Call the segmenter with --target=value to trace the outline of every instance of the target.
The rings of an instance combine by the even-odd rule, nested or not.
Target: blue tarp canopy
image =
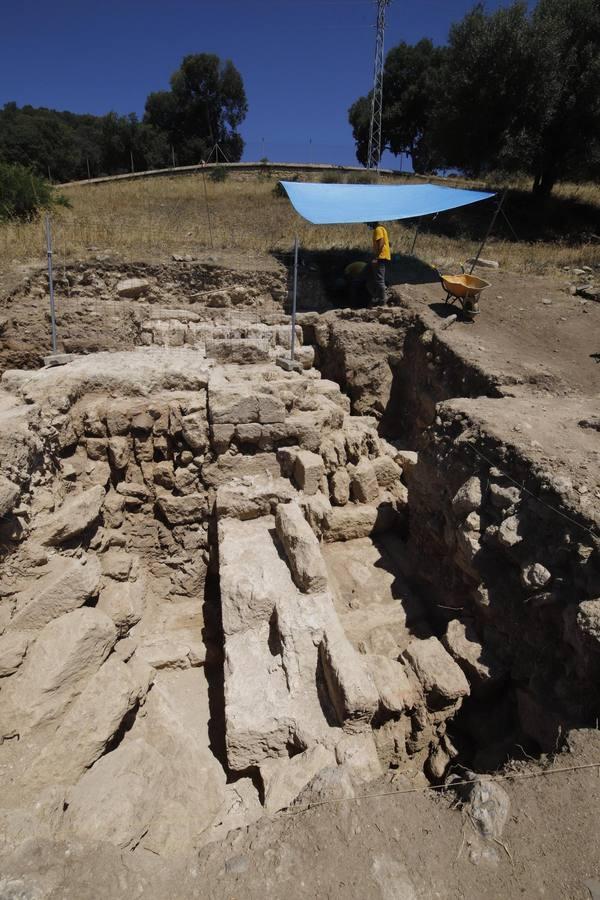
[[[314,224],[358,223],[416,218],[444,211],[490,198],[495,194],[447,187],[432,184],[388,185],[361,185],[314,183],[302,183],[281,181],[293,206],[302,217]]]

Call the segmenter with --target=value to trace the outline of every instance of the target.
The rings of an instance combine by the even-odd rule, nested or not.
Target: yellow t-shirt
[[[389,239],[386,228],[380,225],[375,228],[373,234],[373,241],[374,255],[379,259],[390,261],[391,259]],[[382,250],[378,252],[377,243],[381,238],[384,241]]]

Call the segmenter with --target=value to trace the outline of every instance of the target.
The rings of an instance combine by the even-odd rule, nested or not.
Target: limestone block
[[[35,761],[29,776],[36,782],[74,783],[99,758],[127,715],[145,695],[153,676],[150,669],[146,678],[138,678],[141,669],[129,666],[113,655],[100,668],[90,679],[82,692],[72,705],[56,732]]]
[[[350,495],[350,476],[345,468],[339,468],[332,475],[330,481],[330,492],[331,502],[338,506],[343,506],[348,503]]]
[[[239,385],[224,387],[214,387],[210,384],[208,401],[209,417],[211,424],[239,424],[259,421],[259,406],[257,394],[251,393],[249,387]]]
[[[14,673],[21,664],[25,656],[29,644],[32,638],[31,634],[26,632],[12,630],[0,636],[0,677],[5,677]]]
[[[520,522],[517,516],[513,515],[506,518],[501,524],[497,532],[497,537],[500,544],[508,549],[512,548],[522,541],[522,537],[520,533]]]
[[[136,846],[148,829],[157,812],[161,790],[168,768],[165,758],[142,738],[121,743],[117,749],[101,758],[68,793],[68,808],[65,815],[65,826],[81,840],[97,840],[100,833],[101,839],[124,849]]]
[[[345,734],[335,746],[335,756],[339,765],[345,767],[356,780],[367,782],[379,777],[383,772],[372,731],[356,734]]]
[[[192,665],[191,655],[192,649],[189,642],[176,636],[167,636],[148,641],[138,646],[136,653],[136,657],[142,660],[155,669],[187,669]],[[205,655],[203,654],[202,663]]]
[[[157,500],[158,508],[169,524],[173,526],[203,521],[208,512],[208,499],[206,493],[196,493],[183,496],[162,495]]]
[[[133,277],[124,279],[118,282],[116,286],[116,294],[120,297],[136,299],[149,291],[150,287],[150,282],[146,279]]]
[[[284,548],[294,581],[299,589],[306,593],[315,593],[326,590],[328,586],[327,571],[316,536],[306,520],[300,507],[295,501],[284,505],[278,505],[276,516],[276,527],[278,536]]]
[[[350,471],[351,481],[351,494],[354,500],[360,503],[371,503],[377,499],[379,492],[379,487],[374,467],[370,460],[364,458]]]
[[[458,518],[463,519],[470,513],[474,511],[479,511],[482,501],[482,495],[481,482],[478,477],[474,476],[469,479],[461,486],[452,500],[452,506],[454,511]]]
[[[197,493],[199,487],[198,472],[195,466],[190,466],[189,468],[183,467],[179,467],[175,470],[174,477],[174,487],[180,494],[189,495]]]
[[[13,627],[22,630],[34,630],[39,629],[60,616],[79,608],[98,594],[101,571],[98,559],[92,555],[82,561],[77,559],[55,556],[50,559],[46,573],[25,592],[17,596],[17,611],[12,620]]]
[[[111,464],[114,468],[121,470],[126,468],[131,458],[131,444],[130,439],[126,436],[113,436],[108,441],[108,457]]]
[[[365,657],[366,663],[379,693],[379,698],[381,706],[390,713],[400,713],[406,710],[412,709],[417,701],[417,694],[407,675],[406,671],[401,662],[379,654],[370,654]]]
[[[287,479],[266,475],[251,479],[235,479],[231,483],[220,486],[217,490],[216,511],[219,518],[232,517],[243,520],[251,519],[271,514],[280,503],[287,503],[296,496],[296,492]]]
[[[107,429],[110,436],[123,436],[127,435],[131,425],[129,412],[120,405],[115,404],[107,407],[106,415]]]
[[[490,502],[497,508],[504,509],[512,506],[521,501],[521,492],[518,487],[510,485],[504,486],[492,483],[490,486],[489,491]]]
[[[113,490],[109,490],[105,498],[103,506],[103,517],[105,527],[111,529],[119,528],[123,521],[123,513],[125,505],[124,497]]]
[[[210,827],[210,841],[221,841],[232,831],[247,827],[260,819],[263,814],[263,808],[260,802],[257,790],[251,778],[240,778],[234,782],[225,786],[223,803],[215,819],[215,824]]]
[[[222,454],[229,448],[235,432],[235,426],[228,424],[224,424],[222,425],[213,425],[211,428],[211,442],[213,450],[218,454]]]
[[[126,634],[132,626],[139,622],[143,614],[145,604],[144,587],[143,581],[139,580],[135,582],[124,582],[110,580],[102,590],[96,607],[110,617],[116,626],[120,635]]]
[[[416,639],[410,642],[403,653],[404,658],[409,662],[427,697],[428,705],[434,708],[442,708],[454,703],[470,693],[469,684],[463,672],[437,638],[431,637],[427,639]]]
[[[268,759],[260,764],[259,769],[264,789],[264,806],[267,813],[273,814],[290,806],[293,801],[304,788],[319,772],[336,764],[336,758],[333,751],[318,744],[291,758],[275,759]]]
[[[40,523],[38,538],[44,545],[59,545],[82,533],[98,519],[105,494],[104,488],[99,484],[81,493],[67,498],[58,511],[51,514]]]
[[[396,512],[392,503],[386,499],[377,506],[362,504],[358,505],[350,504],[343,507],[334,507],[329,515],[326,529],[324,533],[324,540],[328,542],[351,540],[358,538],[365,537],[378,532],[389,530],[396,521]]]
[[[18,486],[0,474],[0,517],[7,516],[16,505],[20,495],[20,490]]]
[[[578,630],[587,640],[589,645],[595,650],[600,649],[600,598],[598,599],[586,600],[580,603],[576,608],[575,622]]]
[[[102,460],[107,458],[107,438],[87,438],[85,441],[86,452],[89,459],[96,460]]]
[[[385,456],[375,458],[372,463],[376,476],[379,487],[385,490],[391,489],[400,481],[402,474],[402,470],[392,458]]]
[[[250,444],[257,445],[261,439],[262,431],[260,424],[256,423],[248,423],[235,426],[235,437],[237,442],[243,444]]]
[[[551,578],[551,574],[541,563],[533,563],[522,567],[521,572],[521,582],[523,586],[531,590],[539,590],[547,585]]]
[[[251,455],[233,454],[225,454],[219,457],[216,463],[205,463],[202,470],[202,479],[207,486],[215,488],[223,484],[230,482],[232,478],[255,477],[270,475],[276,477],[281,474],[275,453],[256,453]]]
[[[268,757],[288,757],[287,748],[294,732],[295,724],[289,710],[289,697],[286,678],[280,657],[274,656],[269,648],[269,625],[267,621],[261,626],[229,635],[226,641],[224,670],[225,680],[226,740],[228,764],[233,770],[242,771],[261,762]]]
[[[137,559],[124,551],[112,548],[102,555],[100,562],[101,564],[102,574],[118,581],[126,581],[129,577],[134,563]]]
[[[318,490],[321,479],[324,474],[324,466],[321,457],[315,453],[305,450],[300,450],[296,455],[293,472],[294,481],[298,488],[306,494],[315,494]]]
[[[321,442],[322,434],[318,426],[315,422],[314,414],[310,413],[301,412],[286,417],[286,424],[290,430],[290,437],[304,450],[312,452],[317,452]]]
[[[256,340],[245,338],[226,338],[206,341],[206,356],[221,362],[240,364],[255,364],[268,361],[269,357],[269,343],[264,340]]]
[[[113,622],[103,613],[95,609],[85,607],[61,616],[44,627],[35,642],[29,649],[26,659],[17,678],[13,679],[1,696],[19,711],[18,720],[21,731],[44,722],[56,721],[68,705],[81,691],[87,680],[100,666],[114,645],[117,635]]]
[[[411,451],[398,449],[396,452],[395,459],[402,469],[404,471],[408,472],[415,468],[418,462],[418,453],[415,451]]]
[[[151,434],[145,434],[143,435],[135,435],[134,440],[134,452],[136,460],[141,466],[145,463],[152,463],[154,459],[154,442]]]
[[[303,511],[304,516],[317,537],[321,538],[328,526],[328,521],[331,514],[331,505],[328,495],[318,492],[313,495],[299,497],[298,501]]]
[[[203,452],[207,450],[209,445],[209,431],[205,411],[198,411],[182,418],[182,434],[185,441],[192,450],[196,452]]]
[[[277,460],[280,466],[282,476],[288,478],[292,478],[297,455],[299,451],[299,447],[283,447],[278,449],[276,454]]]
[[[361,659],[343,633],[340,627],[336,628],[332,626],[326,630],[319,646],[319,652],[329,696],[344,730],[352,732],[366,729],[377,709],[379,700],[378,692],[372,679]]]
[[[321,770],[303,789],[292,804],[293,807],[308,807],[321,804],[325,801],[351,799],[355,797],[355,791],[350,772],[345,768],[337,765],[333,767],[328,767]]]
[[[285,406],[281,400],[270,395],[261,395],[260,393],[257,397],[258,403],[258,421],[263,424],[283,423],[286,418],[286,411]]]
[[[488,649],[483,647],[479,640],[473,623],[456,619],[448,623],[446,634],[443,639],[444,645],[463,670],[469,679],[480,685],[498,682],[505,674],[504,668]]]

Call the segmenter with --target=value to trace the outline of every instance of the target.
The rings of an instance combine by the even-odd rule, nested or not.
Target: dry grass
[[[303,248],[317,250],[367,247],[369,242],[364,226],[311,226],[296,215],[288,201],[273,196],[274,177],[254,176],[242,181],[231,178],[221,183],[206,180],[210,227],[202,175],[194,175],[71,187],[63,190],[72,204],[72,210],[58,210],[53,216],[56,256],[59,263],[88,254],[91,248],[118,251],[127,259],[166,256],[174,252],[188,252],[211,247],[230,251],[261,252],[289,250],[296,232]],[[535,242],[493,239],[487,253],[499,259],[506,268],[523,272],[551,271],[562,266],[598,262],[600,246],[593,238],[573,240],[572,232],[569,240],[540,240]],[[427,262],[443,259],[458,262],[473,254],[478,246],[475,234],[484,234],[484,218],[478,226],[464,230],[458,225],[451,236],[431,230],[419,236],[417,255]],[[44,259],[45,251],[42,224],[5,224],[0,226],[0,254],[4,264]],[[600,186],[596,184],[573,185],[565,184],[556,188],[556,199],[595,206],[600,216]],[[390,234],[394,252],[408,252],[412,242],[413,226],[391,225]],[[509,186],[515,190],[529,190],[529,183],[512,180]],[[512,222],[519,235],[520,225],[518,217]],[[503,186],[496,181],[495,188]]]

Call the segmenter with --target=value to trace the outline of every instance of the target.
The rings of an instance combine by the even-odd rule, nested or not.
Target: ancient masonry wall
[[[419,781],[424,766],[437,778],[454,752],[445,726],[470,690],[466,676],[428,627],[421,606],[405,586],[407,605],[399,602],[393,543],[407,516],[405,471],[415,460],[378,437],[373,419],[349,415],[348,399],[312,367],[288,373],[274,364],[288,333],[272,325],[258,339],[206,337],[202,349],[155,349],[85,356],[61,368],[4,374],[0,399],[2,475],[3,558],[0,649],[0,761],[8,774],[1,809],[9,844],[17,845],[27,833],[104,840],[138,852],[186,853],[230,830],[294,803],[315,779],[333,780],[347,793],[391,764]],[[309,367],[313,348],[299,348],[298,357]]]

